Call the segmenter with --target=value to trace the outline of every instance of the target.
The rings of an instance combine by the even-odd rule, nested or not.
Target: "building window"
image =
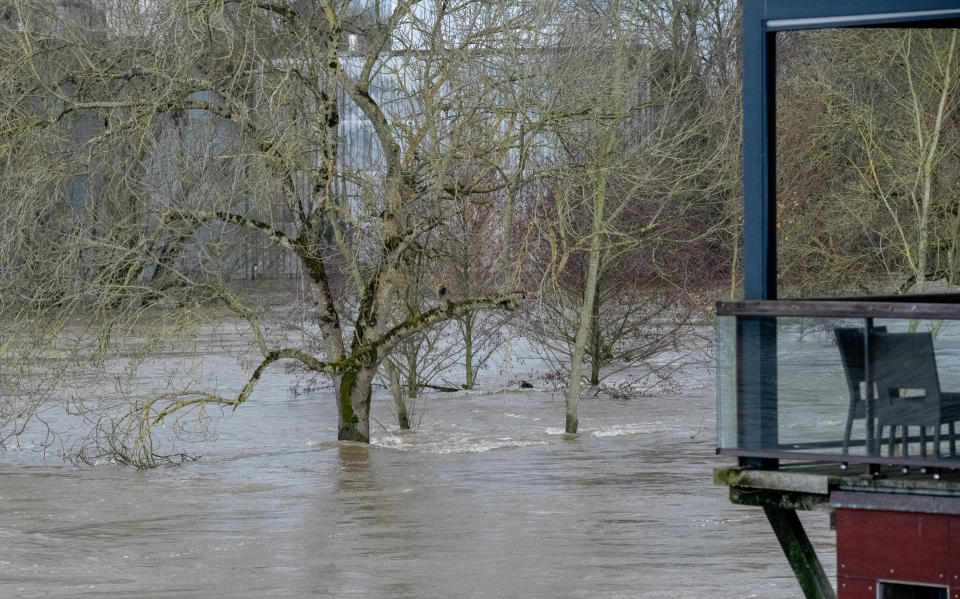
[[[947,588],[941,587],[901,583],[882,582],[879,586],[879,599],[947,599]]]

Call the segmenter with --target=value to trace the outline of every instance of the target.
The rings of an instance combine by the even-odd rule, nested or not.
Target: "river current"
[[[0,597],[168,597],[599,598],[795,598],[802,594],[760,509],[731,505],[725,488],[712,486],[712,469],[732,462],[715,456],[715,394],[712,371],[703,366],[690,366],[676,378],[680,389],[623,400],[591,397],[581,403],[579,436],[564,436],[562,395],[536,380],[533,390],[510,385],[521,369],[489,379],[483,391],[427,394],[418,401],[420,428],[403,434],[396,429],[383,391],[375,395],[373,444],[336,443],[335,407],[328,391],[292,394],[292,377],[280,368],[266,377],[249,402],[217,424],[218,435],[196,447],[200,461],[145,472],[110,464],[82,468],[29,447],[0,454]],[[834,544],[826,513],[803,513],[802,517],[830,576],[835,574]]]

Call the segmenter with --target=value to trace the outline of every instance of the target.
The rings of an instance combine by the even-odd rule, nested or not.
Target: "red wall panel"
[[[951,568],[956,569],[956,560],[950,558],[952,552],[951,537],[960,540],[960,534],[951,535],[951,528],[960,532],[957,517],[934,514],[869,510],[859,510],[838,508],[836,512],[838,579],[846,577],[868,580],[893,580],[941,585],[949,584],[951,577],[959,572],[950,573]]]
[[[838,599],[877,599],[877,593],[875,585],[875,581],[856,578],[844,577],[838,577]]]
[[[947,570],[948,582],[951,586],[951,599],[960,599],[960,517],[955,516],[950,518],[949,523],[950,546]]]

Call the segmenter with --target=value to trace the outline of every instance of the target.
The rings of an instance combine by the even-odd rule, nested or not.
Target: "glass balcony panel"
[[[771,316],[737,314],[716,318],[717,345],[718,445],[722,452],[755,457],[833,461],[865,461],[960,468],[951,431],[960,433],[960,321],[936,319]],[[870,334],[870,346],[864,346],[864,334]],[[864,359],[866,349],[871,359]]]

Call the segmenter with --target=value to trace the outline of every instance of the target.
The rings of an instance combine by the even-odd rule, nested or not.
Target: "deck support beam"
[[[836,594],[803,527],[795,509],[765,505],[763,509],[770,523],[804,593],[806,599],[836,599]]]
[[[730,501],[735,504],[762,507],[801,588],[806,599],[836,599],[836,594],[797,514],[798,509],[807,511],[826,509],[830,504],[830,492],[827,477],[805,474],[786,473],[781,471],[770,471],[719,469],[715,471],[715,483],[729,485]],[[742,486],[744,482],[758,486]]]

